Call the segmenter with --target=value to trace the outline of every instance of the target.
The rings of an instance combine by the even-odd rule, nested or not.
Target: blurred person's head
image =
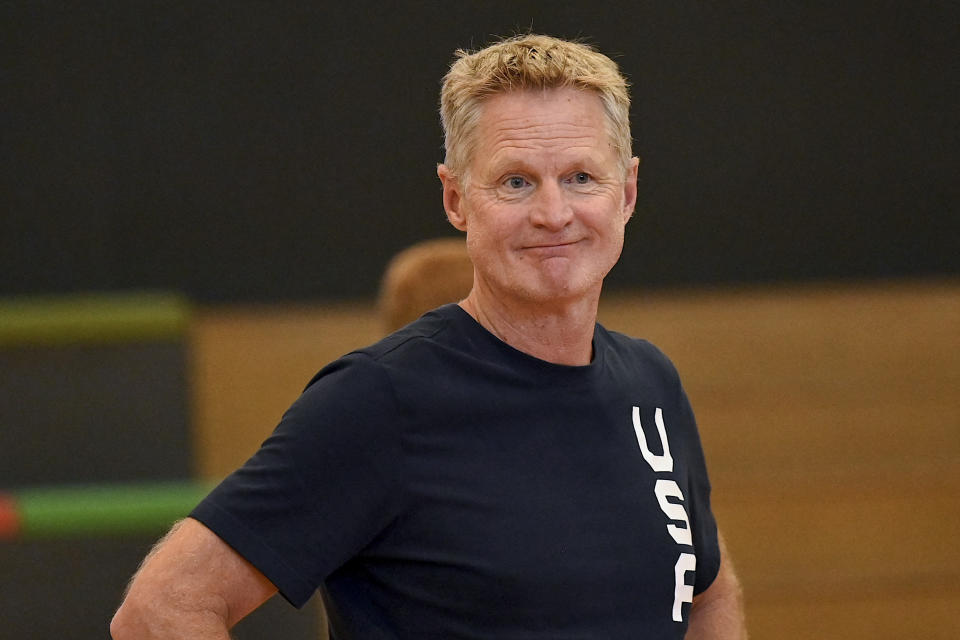
[[[447,303],[458,302],[467,296],[473,283],[473,266],[468,256],[463,238],[439,238],[420,242],[396,254],[387,266],[382,280],[378,304],[380,316],[388,332],[398,329],[415,320],[427,311]]]

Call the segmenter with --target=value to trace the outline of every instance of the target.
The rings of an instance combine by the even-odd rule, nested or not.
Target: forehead
[[[571,88],[540,90],[519,90],[499,94],[489,97],[482,106],[475,133],[475,161],[485,163],[515,153],[542,151],[552,153],[585,152],[606,158],[613,154],[613,145],[601,99],[596,93]]]

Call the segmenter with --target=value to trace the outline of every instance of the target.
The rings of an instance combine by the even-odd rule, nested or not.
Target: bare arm
[[[713,583],[703,592],[694,598],[691,610],[690,620],[686,638],[690,640],[746,640],[747,634],[743,609],[741,589],[728,554],[722,537],[720,538],[721,562],[719,572]]]
[[[200,522],[188,518],[175,526],[147,557],[132,581],[124,601],[111,622],[111,635],[115,640],[181,638],[212,639],[228,640],[228,630],[241,619],[260,605],[276,592],[276,588],[267,578]]]

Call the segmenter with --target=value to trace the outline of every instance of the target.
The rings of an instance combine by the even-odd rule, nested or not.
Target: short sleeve
[[[397,515],[402,489],[402,461],[398,415],[390,381],[380,366],[368,356],[357,352],[341,359],[321,371],[284,415],[279,425],[258,451],[245,465],[229,476],[198,505],[190,515],[207,526],[268,577],[294,606],[302,606],[329,574],[363,549]]]
[[[717,524],[711,506],[711,487],[704,454],[692,408],[684,391],[680,386],[679,391],[680,410],[685,414],[686,420],[692,427],[691,439],[689,448],[688,485],[691,489],[691,495],[689,500],[691,525],[693,536],[693,544],[697,559],[696,576],[693,593],[698,594],[706,590],[717,576],[720,565],[720,553]]]

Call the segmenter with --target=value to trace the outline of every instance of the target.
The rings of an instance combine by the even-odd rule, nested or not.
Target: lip
[[[522,250],[529,254],[543,258],[558,257],[568,256],[572,247],[579,243],[577,241],[569,241],[571,242],[549,243],[543,243],[524,246]]]
[[[580,241],[570,241],[566,242],[542,243],[524,246],[523,249],[530,250],[542,250],[557,249],[572,246],[578,243]]]

